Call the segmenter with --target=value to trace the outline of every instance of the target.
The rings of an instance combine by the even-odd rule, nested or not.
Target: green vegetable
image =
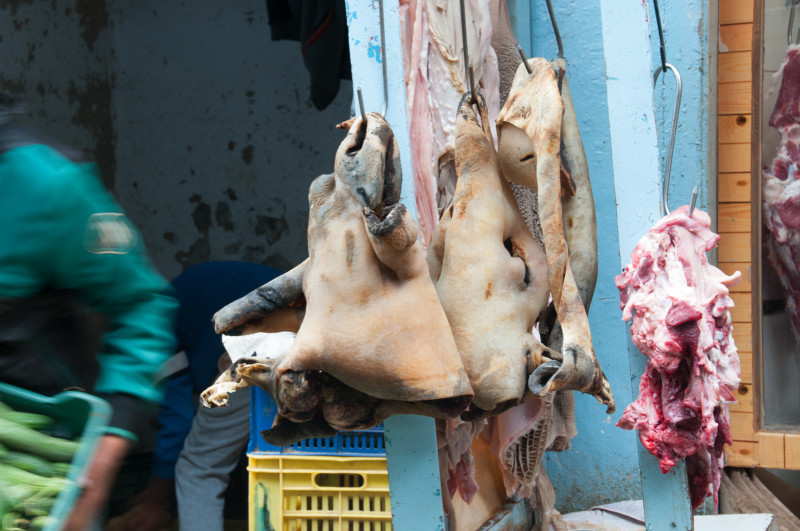
[[[56,462],[52,462],[48,464],[50,465],[54,472],[54,475],[58,476],[63,477],[67,476],[71,467],[71,463]]]
[[[45,415],[35,413],[19,411],[6,411],[0,410],[0,417],[35,430],[43,430],[52,426],[54,422],[53,419]]]
[[[2,477],[5,483],[13,487],[23,487],[29,489],[32,495],[44,492],[51,493],[51,491],[57,493],[69,484],[68,479],[57,477],[48,477],[42,476],[25,471],[10,465],[0,464],[0,477]],[[3,487],[0,491],[7,490]]]
[[[58,475],[51,463],[39,457],[25,453],[10,451],[0,454],[0,463],[7,464],[38,475],[45,476],[51,476]]]
[[[70,461],[77,450],[79,442],[53,437],[2,418],[0,418],[0,443],[13,450],[18,450],[50,460],[63,462]]]
[[[55,523],[55,518],[50,516],[36,516],[31,522],[31,531],[41,531],[51,525]]]

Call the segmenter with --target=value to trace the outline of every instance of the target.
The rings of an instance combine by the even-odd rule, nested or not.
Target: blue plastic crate
[[[273,454],[296,454],[350,456],[386,456],[384,433],[382,425],[372,429],[341,432],[332,437],[308,439],[287,447],[279,447],[268,444],[261,435],[261,431],[271,429],[277,410],[277,406],[272,398],[260,388],[251,387],[250,416],[250,438],[247,451],[251,453],[255,452]]]

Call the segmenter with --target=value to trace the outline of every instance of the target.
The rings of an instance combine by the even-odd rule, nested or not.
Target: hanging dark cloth
[[[312,102],[319,111],[325,109],[337,95],[341,79],[351,79],[345,0],[266,0],[267,8],[272,40],[292,40],[300,42],[304,63],[310,75],[310,94]]]

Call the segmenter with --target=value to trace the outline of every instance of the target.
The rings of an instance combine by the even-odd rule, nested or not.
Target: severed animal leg
[[[305,303],[302,290],[303,276],[309,262],[308,258],[296,267],[219,310],[213,317],[215,332],[230,335],[242,335],[258,332],[275,332],[286,331],[297,332],[303,317]]]
[[[538,394],[565,389],[575,389],[594,396],[612,412],[614,404],[609,385],[598,365],[593,349],[586,313],[569,261],[561,199],[562,187],[559,156],[564,108],[553,67],[541,57],[529,60],[532,73],[528,74],[522,66],[518,69],[510,95],[498,118],[500,142],[500,165],[509,180],[537,189],[539,209],[547,258],[549,283],[554,306],[563,331],[562,361],[553,360],[540,365],[528,386]]]
[[[399,203],[384,209],[385,218],[381,221],[373,211],[367,208],[364,209],[365,221],[368,235],[376,255],[380,261],[395,273],[400,279],[409,279],[427,273],[427,267],[424,254],[419,248],[410,249],[417,240],[418,229],[412,215],[403,204]]]

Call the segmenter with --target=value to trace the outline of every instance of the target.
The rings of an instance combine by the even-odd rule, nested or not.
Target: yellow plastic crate
[[[249,453],[249,526],[251,531],[277,530],[290,531],[390,531],[392,527],[388,474],[385,457],[354,457],[295,455],[282,455]]]

